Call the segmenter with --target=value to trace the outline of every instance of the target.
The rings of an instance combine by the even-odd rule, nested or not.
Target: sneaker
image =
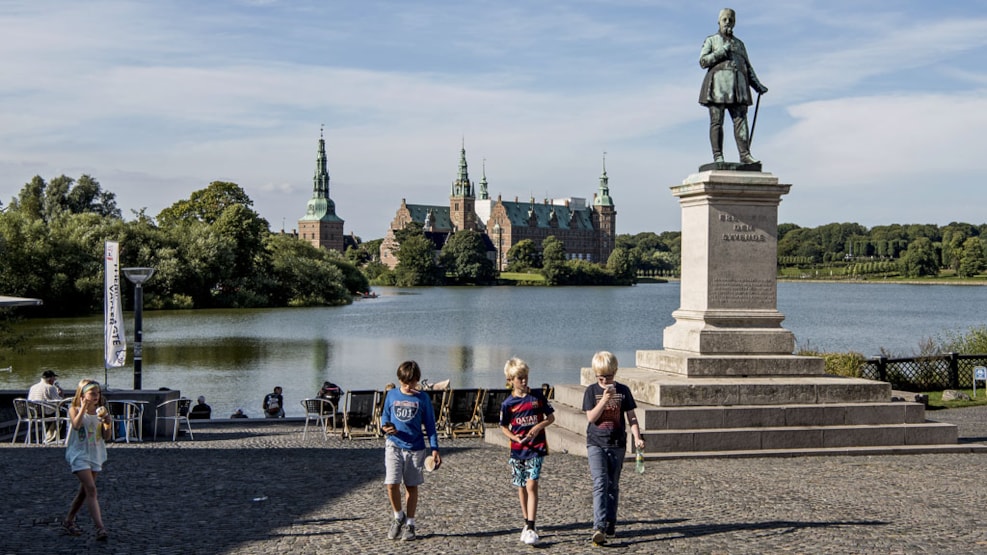
[[[605,535],[607,539],[615,538],[615,523],[607,522],[605,529]]]
[[[526,540],[528,535],[529,529],[527,525],[525,525],[522,530],[520,535],[519,540],[522,543],[526,543]]]
[[[416,539],[415,526],[413,525],[409,525],[405,527],[403,532],[401,536],[401,541],[411,541]]]
[[[606,540],[605,531],[600,529],[594,529],[591,539],[592,543],[596,545],[606,545]]]
[[[524,532],[522,534],[522,542],[528,545],[535,545],[539,541],[539,537],[535,530],[530,528],[526,527]]]
[[[406,517],[404,513],[402,513],[400,518],[393,519],[388,532],[388,539],[393,540],[397,539],[406,520]]]

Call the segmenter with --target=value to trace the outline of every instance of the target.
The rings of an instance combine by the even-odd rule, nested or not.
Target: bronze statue
[[[713,153],[714,162],[724,162],[722,151],[724,110],[728,110],[733,122],[735,138],[742,164],[760,164],[750,153],[750,136],[748,132],[747,109],[752,103],[751,86],[761,95],[769,91],[758,79],[750,63],[743,42],[732,34],[737,19],[734,10],[726,8],[719,13],[719,32],[706,38],[703,45],[699,62],[701,67],[708,70],[703,82],[698,103],[708,107],[710,118],[710,141]]]

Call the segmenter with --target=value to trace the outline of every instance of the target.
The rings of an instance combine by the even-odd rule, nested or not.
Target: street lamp
[[[497,250],[497,269],[498,273],[502,271],[502,229],[499,223],[495,223],[493,230],[497,236],[498,241]]]
[[[135,338],[133,351],[134,367],[134,389],[139,391],[142,387],[141,381],[142,377],[142,311],[143,297],[142,284],[152,276],[155,270],[154,268],[146,267],[131,267],[122,269],[126,278],[135,285],[135,299],[134,303],[135,319]]]

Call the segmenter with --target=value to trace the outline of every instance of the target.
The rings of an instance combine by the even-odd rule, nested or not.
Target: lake
[[[252,417],[259,416],[262,397],[276,385],[283,386],[288,415],[303,415],[300,399],[314,395],[326,378],[346,389],[379,388],[395,380],[395,369],[402,360],[415,359],[432,382],[449,378],[453,387],[493,387],[503,385],[503,364],[510,356],[518,356],[530,363],[532,383],[574,383],[596,350],[612,350],[624,366],[633,366],[636,349],[661,349],[662,330],[674,322],[671,313],[680,306],[678,283],[617,287],[376,288],[379,298],[358,300],[350,306],[248,310],[144,311],[143,387],[180,389],[185,396],[205,395],[216,417],[224,417],[240,406]],[[778,308],[786,317],[783,326],[794,333],[800,346],[826,351],[857,351],[872,357],[883,348],[903,356],[915,353],[920,342],[948,330],[962,331],[987,324],[987,287],[940,285],[817,283],[786,282],[778,284]],[[25,320],[17,328],[28,336],[24,351],[0,365],[13,365],[13,373],[0,372],[0,389],[26,388],[40,379],[42,369],[55,369],[64,388],[72,388],[84,376],[104,382],[102,317]],[[133,386],[132,366],[108,370],[106,380],[111,388],[129,389]],[[132,343],[132,314],[125,314],[128,338]]]

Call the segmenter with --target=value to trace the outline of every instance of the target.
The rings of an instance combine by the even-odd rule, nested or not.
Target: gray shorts
[[[390,485],[403,483],[407,486],[417,486],[424,483],[424,461],[427,451],[426,449],[416,451],[400,449],[388,441],[385,446],[385,484]]]

